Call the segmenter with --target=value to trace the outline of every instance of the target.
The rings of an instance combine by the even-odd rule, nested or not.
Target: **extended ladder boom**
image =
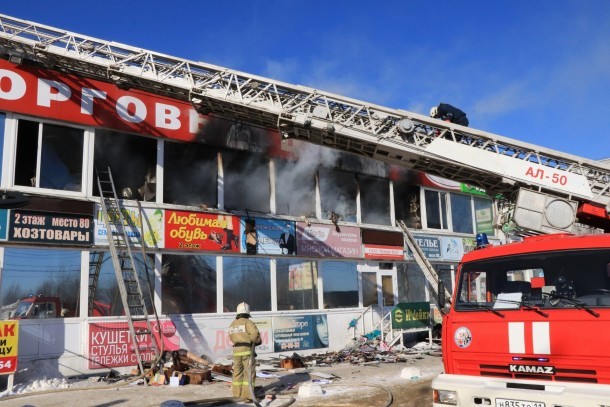
[[[200,113],[226,115],[268,128],[278,128],[282,135],[380,160],[484,188],[491,194],[501,193],[511,198],[523,187],[593,205],[606,211],[610,202],[610,167],[602,163],[544,148],[493,134],[455,125],[403,110],[388,108],[297,85],[293,85],[200,62],[191,61],[77,34],[36,23],[0,15],[0,53],[13,57],[30,59],[49,67],[60,67],[64,70],[190,102]]]

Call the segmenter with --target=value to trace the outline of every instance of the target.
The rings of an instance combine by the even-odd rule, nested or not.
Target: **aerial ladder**
[[[496,225],[507,225],[524,234],[573,232],[577,223],[610,232],[610,166],[601,162],[572,155],[494,134],[437,120],[413,112],[385,107],[298,85],[294,85],[201,62],[196,62],[113,42],[103,40],[0,14],[0,55],[10,60],[27,60],[52,69],[56,67],[63,71],[188,102],[201,114],[222,116],[270,129],[277,129],[283,138],[296,139],[378,160],[482,188],[491,196],[501,196],[502,210]]]

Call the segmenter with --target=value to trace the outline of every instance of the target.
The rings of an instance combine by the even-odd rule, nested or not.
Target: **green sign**
[[[398,303],[392,310],[392,329],[401,329],[424,328],[430,327],[430,302],[412,302],[410,303]]]

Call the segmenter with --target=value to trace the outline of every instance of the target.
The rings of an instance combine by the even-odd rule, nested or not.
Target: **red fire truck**
[[[557,407],[610,407],[610,349],[608,342],[610,335],[610,234],[586,235],[551,234],[525,238],[522,242],[496,246],[486,245],[483,237],[480,248],[465,255],[458,269],[456,287],[451,307],[443,321],[443,352],[444,372],[433,381],[434,406]]]

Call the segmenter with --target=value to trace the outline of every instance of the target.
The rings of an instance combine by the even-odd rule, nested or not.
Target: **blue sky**
[[[4,1],[0,13],[103,39],[188,59],[210,63],[295,84],[299,84],[385,106],[426,114],[431,106],[443,101],[462,108],[468,115],[471,127],[590,159],[610,158],[610,128],[602,121],[610,117],[610,0],[532,0],[418,1],[302,0],[172,1],[108,0],[95,2],[55,0],[52,7],[44,1]]]

